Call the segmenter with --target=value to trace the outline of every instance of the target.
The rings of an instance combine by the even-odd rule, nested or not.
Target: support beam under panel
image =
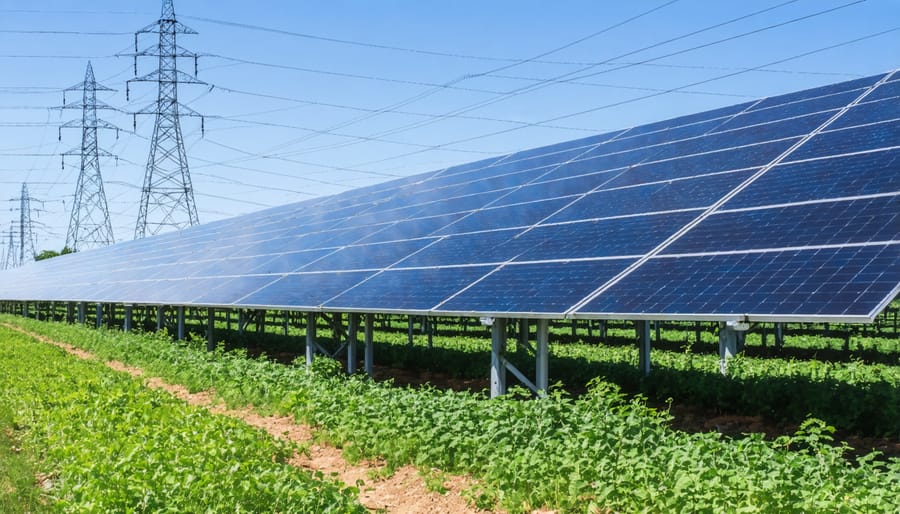
[[[412,316],[408,316],[408,344],[409,346],[413,346],[414,342],[413,336],[414,332],[414,320]]]
[[[307,366],[311,366],[313,362],[316,350],[315,351],[316,343],[316,314],[311,312],[307,313],[306,334],[306,362]]]
[[[214,351],[216,347],[215,336],[215,308],[207,308],[207,351]]]
[[[727,368],[728,360],[734,357],[737,353],[737,333],[734,328],[729,326],[725,323],[720,323],[719,332],[719,370],[722,375],[727,375]]]
[[[364,341],[365,346],[364,351],[364,371],[369,377],[373,377],[374,357],[374,343],[373,339],[374,319],[374,314],[369,313],[365,314]]]
[[[86,320],[86,302],[79,302],[77,310],[77,319],[79,324],[84,324]]]
[[[66,309],[66,322],[70,324],[74,323],[75,317],[75,306],[74,302],[67,302]]]
[[[103,303],[96,303],[95,308],[96,328],[101,328],[103,321]]]
[[[536,386],[539,396],[545,396],[549,388],[549,323],[547,319],[539,319],[537,322],[537,332],[536,337],[537,341],[536,356]],[[525,320],[527,327],[527,320]]]
[[[165,306],[156,306],[156,323],[157,331],[163,330],[165,326]]]
[[[491,399],[506,394],[507,390],[506,385],[506,368],[504,362],[503,355],[506,349],[506,319],[500,318],[495,318],[491,326],[492,340],[491,356],[490,393]]]
[[[780,350],[784,344],[784,323],[778,322],[775,325],[775,347]]]
[[[133,325],[133,305],[124,305],[124,323],[123,328],[124,332],[131,332]]]
[[[651,332],[650,321],[646,320],[635,320],[635,326],[639,355],[639,370],[644,377],[650,375],[651,365],[650,353],[651,349]]]
[[[347,343],[347,373],[352,374],[356,372],[357,356],[358,327],[359,323],[359,314],[354,313],[350,313],[348,318]]]
[[[185,337],[185,308],[182,306],[178,306],[176,309],[177,339],[182,341]]]
[[[518,340],[517,341],[516,352],[524,351],[528,347],[529,335],[529,321],[526,317],[519,320]]]

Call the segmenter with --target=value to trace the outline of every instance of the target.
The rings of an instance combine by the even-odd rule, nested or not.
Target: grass
[[[26,449],[22,448],[22,443],[15,434],[12,411],[8,405],[0,403],[0,512],[8,514],[46,512],[50,510],[41,499],[41,491],[38,487],[36,481],[37,472],[32,454]]]

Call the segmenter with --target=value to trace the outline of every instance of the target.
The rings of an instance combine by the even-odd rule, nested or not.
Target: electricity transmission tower
[[[140,30],[135,33],[135,78],[127,82],[155,82],[159,85],[157,102],[135,113],[135,120],[137,114],[154,114],[156,118],[142,190],[142,195],[134,239],[156,234],[167,228],[181,229],[199,223],[180,123],[180,116],[201,116],[193,110],[178,102],[177,95],[178,84],[206,84],[196,78],[198,54],[189,51],[176,44],[176,34],[198,34],[194,30],[180,23],[176,19],[172,0],[163,0],[162,13],[158,21]],[[137,78],[137,60],[139,56],[158,57],[158,70]],[[158,44],[138,52],[138,36],[144,33],[159,33]],[[177,58],[194,58],[194,77],[177,69]]]
[[[6,270],[15,267],[16,257],[16,249],[14,237],[14,226],[11,221],[8,233],[8,242],[5,250],[0,257],[0,269]]]
[[[7,268],[19,267],[23,265],[27,262],[33,261],[36,254],[35,249],[31,202],[34,201],[39,201],[29,196],[27,184],[23,182],[20,197],[11,199],[10,201],[19,203],[19,222],[17,227],[18,235],[18,243],[16,245],[11,236],[8,250],[8,254],[13,254],[7,257]],[[16,230],[11,230],[12,235]]]
[[[107,246],[114,243],[114,238],[100,170],[99,157],[113,155],[98,147],[97,133],[99,128],[118,130],[115,126],[97,117],[97,109],[113,109],[106,104],[97,100],[96,91],[114,91],[96,82],[90,61],[88,62],[84,82],[63,90],[63,109],[82,109],[82,119],[69,121],[60,127],[60,141],[62,129],[80,127],[82,131],[82,143],[80,149],[74,149],[63,154],[63,159],[68,155],[78,155],[82,159],[69,226],[66,239],[66,247],[74,252],[88,248]],[[81,102],[65,103],[65,91],[79,91],[83,93]]]

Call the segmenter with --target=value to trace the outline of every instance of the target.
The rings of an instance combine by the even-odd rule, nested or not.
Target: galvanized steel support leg
[[[348,338],[347,345],[347,373],[352,374],[356,372],[357,356],[358,327],[359,323],[359,314],[353,313],[349,313],[347,334]]]
[[[165,306],[157,306],[156,311],[156,325],[157,331],[163,330],[165,326]]]
[[[492,337],[491,362],[491,373],[490,396],[493,398],[506,394],[506,369],[503,358],[506,348],[506,319],[495,318],[491,327]]]
[[[411,347],[414,343],[413,335],[414,329],[414,320],[412,316],[408,316],[408,343]]]
[[[215,308],[207,308],[207,351],[214,351],[216,347],[215,336]]]
[[[529,333],[529,320],[525,318],[519,319],[519,325],[518,336],[517,341],[516,352],[523,351],[528,347]]]
[[[102,326],[103,318],[103,304],[98,302],[95,306],[96,328],[100,328]]]
[[[77,319],[79,324],[84,324],[86,320],[86,302],[79,302],[78,305],[77,315]]]
[[[775,347],[780,350],[784,344],[784,324],[779,322],[775,324]]]
[[[635,320],[635,326],[639,355],[639,370],[644,377],[650,375],[651,365],[650,353],[651,349],[651,329],[649,320]]]
[[[537,322],[537,332],[536,337],[537,341],[536,354],[536,386],[539,396],[545,396],[549,388],[549,320],[540,318]]]
[[[26,318],[30,317],[29,316],[29,306],[28,302],[23,302],[22,307],[22,316]]]
[[[238,334],[241,335],[244,333],[244,310],[239,308],[238,313]]]
[[[184,306],[178,306],[176,309],[177,340],[183,340],[185,337],[185,310]]]
[[[735,330],[724,323],[720,323],[719,334],[719,369],[722,376],[727,375],[727,361],[732,358],[737,354],[737,334]]]
[[[374,314],[369,313],[365,314],[364,326],[364,372],[371,378],[373,374],[374,360],[374,343],[373,338],[374,318]]]
[[[282,311],[283,323],[283,332],[285,336],[289,336],[289,326],[290,312],[288,311]],[[229,329],[230,327],[230,317],[229,319]]]
[[[124,305],[124,323],[123,328],[124,332],[129,332],[132,330],[133,320],[133,306],[129,305]]]
[[[313,362],[315,354],[316,336],[316,314],[311,312],[307,314],[306,339],[306,360],[307,366],[311,366]]]

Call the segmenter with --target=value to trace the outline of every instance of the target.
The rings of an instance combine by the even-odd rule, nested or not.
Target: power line
[[[479,102],[447,112],[447,117],[469,112],[521,95],[572,79],[577,80],[624,68],[624,66],[613,70],[602,70],[589,74],[581,74],[597,66],[592,66],[568,72],[545,80],[541,82],[516,89],[504,96]],[[836,7],[818,11],[817,12],[742,33],[655,57],[647,59],[643,62],[651,62],[733,40],[826,14],[861,3],[866,0],[855,0]],[[766,13],[797,1],[789,0],[776,5],[743,15],[671,38],[624,53],[607,61],[613,61],[668,44]],[[441,119],[436,119],[412,123],[370,135],[374,137],[383,137],[411,130],[435,123]],[[346,142],[325,147],[329,149],[342,148],[355,143]],[[497,133],[505,133],[519,130],[525,127],[514,127]],[[311,151],[288,152],[284,155],[302,155]],[[378,161],[392,160],[392,157]],[[467,140],[481,139],[476,137]]]

